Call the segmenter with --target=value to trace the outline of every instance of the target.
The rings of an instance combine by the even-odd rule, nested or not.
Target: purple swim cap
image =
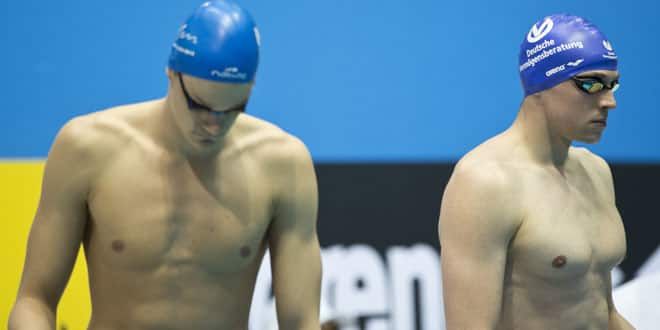
[[[617,56],[607,38],[595,25],[581,17],[564,14],[556,14],[544,18],[533,25],[527,34],[520,47],[519,60],[520,77],[526,96],[548,89],[584,71],[597,70],[617,70]]]

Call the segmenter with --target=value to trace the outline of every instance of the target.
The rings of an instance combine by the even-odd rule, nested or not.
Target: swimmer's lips
[[[193,133],[193,138],[196,142],[197,143],[204,145],[212,145],[216,143],[217,141],[217,137],[210,136],[202,134]]]
[[[607,126],[607,120],[605,119],[595,119],[597,120],[592,120],[590,123],[600,126],[605,127]]]

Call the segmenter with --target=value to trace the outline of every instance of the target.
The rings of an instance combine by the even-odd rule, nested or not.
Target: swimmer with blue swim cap
[[[580,141],[590,143],[598,141],[606,126],[608,112],[616,106],[614,93],[619,88],[618,59],[611,42],[594,24],[583,18],[564,14],[559,14],[546,17],[535,23],[526,34],[520,47],[519,60],[519,71],[525,97],[520,113],[534,112],[546,114],[544,121],[552,118],[554,122],[547,122],[560,130],[566,141]]]
[[[548,89],[581,73],[598,70],[617,71],[618,58],[609,40],[591,23],[583,18],[567,15],[551,15],[534,24],[525,37],[520,47],[519,60],[519,70],[524,91],[526,96]],[[618,82],[611,86],[597,80],[590,84],[578,84],[578,87],[588,93],[595,94],[604,88],[609,89],[618,87]]]
[[[229,129],[237,115],[244,111],[254,82],[259,60],[260,37],[258,29],[249,13],[235,3],[228,1],[209,1],[201,5],[180,27],[172,46],[168,62],[168,75],[171,84],[168,102],[182,130],[192,132],[190,139],[191,145],[200,144],[210,146]],[[190,123],[190,113],[197,120]]]
[[[442,272],[446,327],[452,329],[634,329],[612,305],[610,272],[622,260],[626,250],[625,232],[615,204],[614,189],[609,167],[605,161],[585,148],[572,146],[572,141],[597,142],[605,129],[609,112],[617,105],[613,94],[619,86],[618,59],[611,42],[594,24],[578,16],[559,14],[542,18],[525,33],[519,56],[519,71],[524,93],[524,99],[517,116],[509,128],[473,149],[458,162],[443,195],[439,224],[439,237],[442,248]]]
[[[235,3],[223,1],[211,1],[205,3],[194,12],[180,28],[176,39],[172,45],[168,66],[171,70],[206,80],[236,84],[251,83],[254,79],[257,69],[259,57],[260,38],[258,30],[250,14]]]
[[[244,112],[255,80],[259,57],[260,35],[252,17],[235,2],[218,0],[202,3],[178,30],[171,46],[167,72],[169,86],[167,95],[161,99],[120,106],[74,118],[61,129],[49,154],[43,180],[42,195],[30,236],[21,286],[9,323],[10,329],[55,328],[57,303],[70,273],[80,245],[84,241],[93,309],[88,329],[247,329],[252,296],[276,297],[279,329],[319,329],[319,309],[321,278],[320,248],[316,228],[318,198],[315,172],[310,154],[302,141],[274,125]],[[273,292],[269,286],[255,286],[256,277],[269,247]]]

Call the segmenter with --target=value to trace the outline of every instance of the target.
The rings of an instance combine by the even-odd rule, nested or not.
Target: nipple
[[[564,266],[567,262],[567,260],[566,256],[562,255],[555,257],[552,262],[552,266],[555,268],[560,268]]]

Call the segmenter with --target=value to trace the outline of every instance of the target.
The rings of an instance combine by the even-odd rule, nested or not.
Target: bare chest
[[[623,259],[626,249],[625,235],[622,221],[614,203],[601,191],[602,187],[592,184],[587,178],[570,185],[563,185],[548,181],[542,185],[531,187],[527,192],[524,203],[525,207],[525,217],[522,224],[511,243],[510,256],[512,271],[520,278],[531,278],[553,283],[561,283],[571,286],[589,279],[591,274],[601,276],[607,273]]]
[[[272,195],[269,190],[268,181],[256,165],[247,160],[235,159],[212,166],[194,167],[189,162],[148,155],[127,152],[112,163],[94,185],[94,189],[89,201],[90,218],[89,239],[89,249],[101,259],[123,269],[147,270],[169,265],[189,265],[202,268],[211,273],[223,273],[237,271],[252,263],[264,251],[264,238],[271,216]]]

